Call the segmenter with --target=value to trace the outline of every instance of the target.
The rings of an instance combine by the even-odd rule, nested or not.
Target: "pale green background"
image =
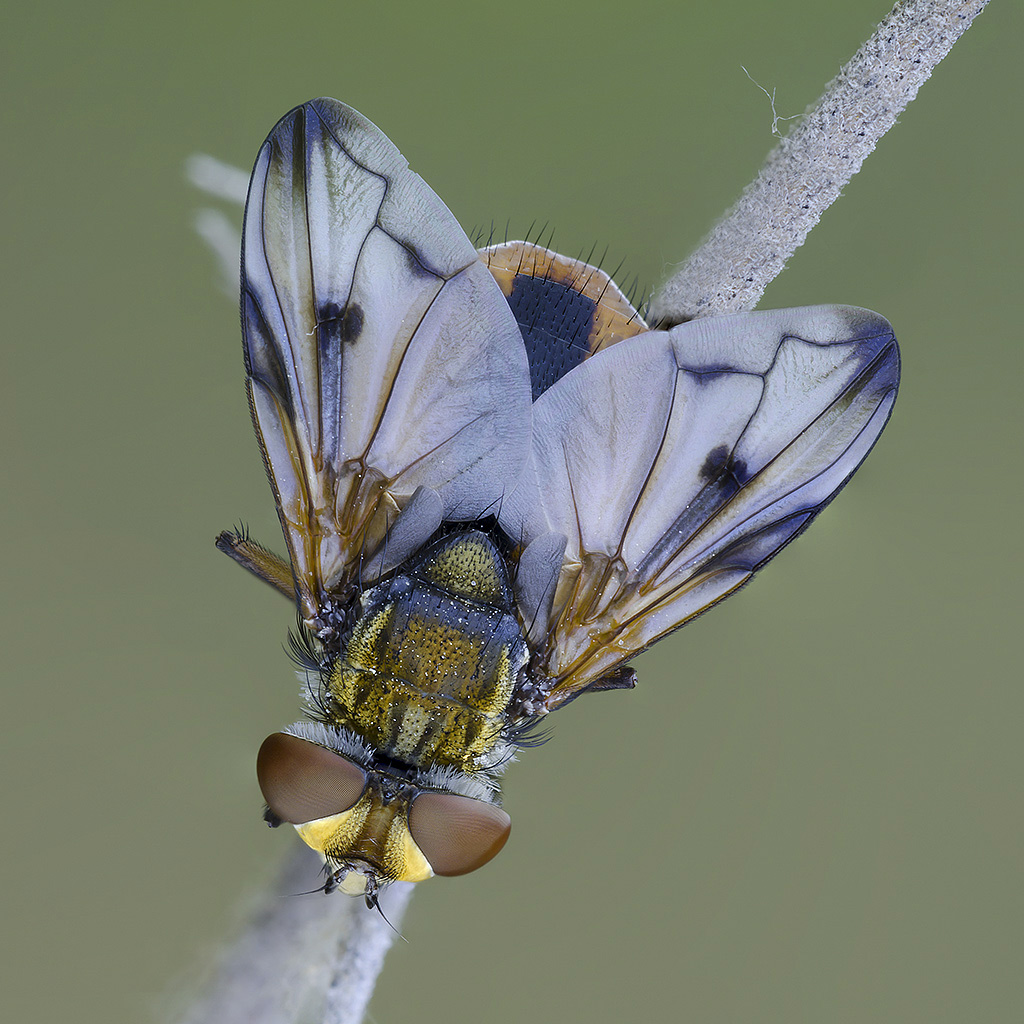
[[[199,149],[248,166],[268,129],[290,106],[321,93],[345,99],[382,126],[467,227],[550,222],[564,251],[597,246],[653,287],[748,182],[771,144],[769,104],[739,66],[776,94],[780,114],[803,110],[888,9],[886,0],[664,3],[330,3],[24,4],[6,12],[0,67],[3,78],[2,471],[3,492],[3,1019],[12,1021],[145,1022],[222,940],[243,897],[271,876],[291,837],[262,827],[252,757],[264,735],[296,717],[296,685],[281,647],[291,610],[213,550],[215,532],[241,519],[279,548],[278,528],[244,403],[237,318],[189,224],[200,201],[183,180],[183,158]],[[1020,87],[1021,5],[994,0],[767,294],[764,306],[840,301],[874,307],[892,319],[904,352],[904,387],[886,436],[841,499],[747,591],[640,660],[638,690],[584,699],[556,718],[554,737],[507,776],[514,835],[505,853],[479,874],[420,886],[371,1008],[375,1022],[686,1020],[704,1022],[1016,1021],[1021,1018],[1021,572]]]

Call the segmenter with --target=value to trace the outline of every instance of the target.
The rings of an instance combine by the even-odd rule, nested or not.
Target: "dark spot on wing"
[[[680,551],[700,529],[732,499],[750,478],[745,461],[735,457],[728,445],[722,444],[709,451],[699,474],[706,482],[637,567],[637,573],[642,576],[652,575]]]
[[[819,504],[806,509],[800,509],[781,519],[770,522],[754,532],[744,534],[719,552],[703,568],[704,572],[739,569],[751,573],[755,572],[762,567],[784,547],[803,532],[823,506]]]
[[[712,479],[718,476],[724,468],[728,461],[729,454],[729,450],[727,446],[723,444],[709,452],[701,469],[701,476],[706,480]]]
[[[305,154],[306,138],[304,112],[304,107],[297,107],[280,119],[268,138],[267,143],[271,148],[271,161],[281,173],[287,168],[288,187],[295,190],[303,190],[305,179]]]
[[[708,454],[700,472],[702,477],[708,481],[720,481],[730,476],[738,487],[746,483],[749,477],[745,460],[736,458],[726,445],[722,444],[711,450]]]
[[[744,374],[761,377],[761,375],[753,372],[740,370],[733,366],[722,366],[706,365],[696,368],[677,362],[678,368],[692,378],[694,384],[698,386],[707,386],[716,382],[722,377],[733,377],[739,374]]]
[[[303,105],[302,109],[307,111],[316,116],[323,126],[325,130],[329,131],[339,139],[348,141],[350,136],[361,134],[365,132],[364,126],[360,118],[353,111],[341,104],[327,98],[319,98]]]
[[[590,339],[596,306],[593,300],[570,287],[552,280],[520,274],[515,279],[507,300],[522,333],[529,361],[533,399],[535,400],[566,373],[590,354]]]
[[[439,277],[443,279],[444,275],[438,270],[433,268],[420,249],[410,242],[402,240],[401,244],[406,254],[408,267],[415,277]]]
[[[321,306],[317,316],[317,327],[319,343],[321,351],[336,351],[340,346],[355,342],[362,332],[364,324],[364,315],[360,304],[351,302],[342,307],[336,302],[328,301]]]
[[[289,419],[294,419],[294,406],[286,372],[281,361],[280,350],[256,297],[245,282],[243,283],[242,300],[242,312],[245,364],[247,373],[280,401]]]
[[[342,316],[344,312],[344,307],[332,300],[328,300],[321,305],[317,315],[318,323],[322,323],[326,321],[336,320]]]

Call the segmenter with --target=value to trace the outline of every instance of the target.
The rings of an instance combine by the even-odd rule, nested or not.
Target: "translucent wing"
[[[506,301],[451,213],[374,124],[339,102],[322,98],[295,109],[278,123],[259,153],[250,184],[244,224],[242,270],[242,316],[251,411],[278,505],[304,618],[313,624],[326,596],[354,578],[360,558],[380,544],[397,513],[420,485],[439,493],[445,520],[470,520],[493,511],[518,477],[528,449],[531,422],[529,373],[522,339]]]
[[[899,382],[898,350],[889,324],[875,313],[850,307],[824,306],[706,318],[620,342],[571,370],[536,400],[531,457],[519,486],[502,507],[504,530],[528,543],[549,533],[566,535],[567,544],[550,617],[543,667],[554,683],[547,707],[554,708],[610,674],[615,667],[738,588],[811,521],[846,482],[868,452],[888,419]]]

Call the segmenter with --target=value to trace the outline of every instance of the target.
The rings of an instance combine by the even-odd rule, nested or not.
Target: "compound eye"
[[[507,842],[511,826],[510,818],[500,807],[478,800],[452,794],[425,791],[416,796],[409,813],[409,826],[413,839],[437,876],[452,876],[464,874],[480,868],[497,854]]]
[[[362,768],[342,755],[319,745],[284,733],[277,733],[268,737],[261,746],[257,759],[257,776],[262,793],[272,813],[281,820],[293,824],[301,824],[348,810],[358,801],[367,783],[367,776]]]

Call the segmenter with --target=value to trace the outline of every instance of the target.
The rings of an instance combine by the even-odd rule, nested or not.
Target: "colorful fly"
[[[298,604],[301,627],[294,644],[307,681],[306,718],[264,741],[256,764],[270,824],[289,822],[326,861],[326,889],[362,894],[372,906],[382,884],[475,871],[503,848],[511,823],[500,803],[499,775],[545,716],[586,692],[634,686],[629,659],[742,586],[834,497],[865,458],[889,417],[898,387],[899,355],[891,327],[880,315],[855,307],[823,306],[712,317],[651,331],[607,274],[523,241],[476,251],[450,212],[376,126],[340,102],[320,98],[286,114],[261,148],[250,182],[243,237],[242,314],[249,404],[288,547],[280,559],[239,532],[221,534],[217,546]]]

